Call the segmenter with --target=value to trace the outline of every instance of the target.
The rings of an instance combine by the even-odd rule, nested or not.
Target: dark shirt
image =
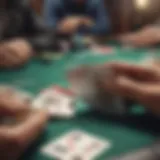
[[[17,37],[21,37],[27,39],[31,44],[35,50],[49,50],[54,48],[53,43],[54,45],[54,33],[42,23],[42,22],[34,13],[31,9],[26,1],[27,0],[5,0],[6,4],[4,8],[4,6],[0,8],[0,40],[2,41],[15,38]]]

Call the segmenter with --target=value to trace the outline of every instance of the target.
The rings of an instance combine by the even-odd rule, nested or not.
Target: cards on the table
[[[65,89],[59,86],[55,86],[48,88],[41,92],[39,96],[34,100],[32,105],[33,107],[38,109],[41,108],[48,110],[49,114],[54,117],[57,118],[68,118],[74,116],[75,112],[74,103],[74,95],[67,89]]]
[[[91,49],[93,53],[93,54],[97,55],[96,54],[98,55],[99,54],[103,55],[112,54],[114,53],[114,48],[110,46],[97,45],[93,45],[91,48]]]
[[[89,134],[89,133],[78,130],[74,130],[70,132],[69,132],[57,139],[50,142],[46,146],[42,147],[42,153],[46,155],[47,156],[57,159],[66,160],[80,160],[78,159],[85,160],[92,160],[97,157],[105,151],[105,153],[111,148],[111,144],[108,140],[102,139],[93,135]]]

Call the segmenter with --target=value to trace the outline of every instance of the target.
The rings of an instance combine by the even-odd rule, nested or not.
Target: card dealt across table
[[[50,142],[45,146],[41,148],[42,153],[46,155],[47,156],[57,159],[64,160],[92,160],[96,158],[102,154],[107,151],[111,148],[111,143],[108,141],[95,136],[90,134],[89,133],[78,130],[73,130],[59,138]]]
[[[35,99],[32,104],[33,108],[38,109],[44,109],[48,110],[49,114],[55,118],[68,118],[73,117],[75,113],[74,102],[74,95],[67,89],[63,88],[59,86],[53,86],[51,87],[46,89],[39,94]]]

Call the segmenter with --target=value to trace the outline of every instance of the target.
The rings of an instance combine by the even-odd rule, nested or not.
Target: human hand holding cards
[[[76,95],[84,100],[94,109],[95,109],[103,113],[110,114],[116,114],[121,115],[126,113],[127,111],[127,107],[125,106],[124,99],[117,94],[115,93],[109,93],[109,92],[103,83],[108,84],[116,79],[116,75],[109,67],[103,66],[81,66],[77,68],[72,70],[69,74],[69,80],[71,84],[71,87],[73,91]]]
[[[45,111],[41,110],[33,110],[31,106],[32,97],[27,93],[24,92],[20,90],[15,89],[14,87],[10,86],[1,85],[0,88],[0,149],[1,153],[0,155],[1,159],[6,160],[8,159],[17,160],[20,156],[38,136],[43,130],[49,118],[48,114]]]

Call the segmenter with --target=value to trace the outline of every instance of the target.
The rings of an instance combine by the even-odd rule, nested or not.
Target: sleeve
[[[0,12],[0,41],[4,39],[4,36],[8,27],[8,22],[9,24],[8,19],[8,18],[7,14],[6,14],[2,12],[1,14]]]
[[[90,8],[90,15],[93,20],[94,20],[94,26],[93,26],[90,28],[83,28],[84,30],[84,32],[95,34],[104,34],[110,31],[110,23],[109,16],[105,7],[103,0],[101,1],[98,0],[97,3],[95,3],[91,5],[90,6],[91,10]]]
[[[53,43],[54,45],[54,36],[55,30],[50,27],[46,26],[43,20],[37,16],[36,15],[30,8],[26,7],[26,13],[25,18],[26,28],[25,33],[26,31],[26,35],[25,37],[26,39],[31,45],[36,52],[44,51],[48,50],[52,50],[54,48]],[[31,25],[28,25],[29,24]]]
[[[58,13],[58,9],[60,4],[60,0],[45,0],[44,9],[44,20],[47,25],[47,26],[52,27],[56,27],[57,22],[59,19]]]

